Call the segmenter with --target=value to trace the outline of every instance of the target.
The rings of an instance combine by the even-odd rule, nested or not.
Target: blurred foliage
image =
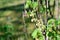
[[[15,6],[21,4],[25,2],[25,0],[0,0],[0,8],[9,7],[15,5]]]
[[[57,37],[57,40],[59,40],[60,39],[60,29],[56,29],[57,27],[59,28],[58,25],[60,25],[60,20],[53,19],[51,16],[50,12],[54,12],[54,10],[53,9],[54,7],[53,6],[54,5],[54,0],[49,0],[50,3],[49,5],[50,5],[50,9],[49,8],[46,10],[46,4],[45,4],[45,0],[41,0],[42,1],[42,3],[40,2],[40,6],[37,1],[32,2],[31,0],[26,0],[26,3],[25,6],[24,6],[26,10],[26,15],[24,16],[24,21],[23,21],[23,14],[24,12],[23,12],[24,10],[22,11],[22,9],[19,8],[23,8],[23,6],[19,6],[19,7],[17,5],[20,5],[20,4],[25,2],[25,0],[0,0],[0,9],[3,9],[0,11],[0,40],[5,40],[5,38],[7,38],[7,36],[9,36],[9,35],[11,36],[13,40],[16,40],[19,39],[19,40],[25,40],[26,38],[25,37],[26,37],[25,35],[25,31],[26,31],[26,35],[29,35],[27,36],[27,39],[29,39],[29,40],[33,40],[34,38],[40,39],[40,40],[44,40],[44,37],[45,35],[43,35],[43,31],[45,31],[46,30],[47,31],[47,36],[51,37],[52,36],[54,38],[55,37],[56,38]],[[46,25],[44,24],[45,21],[44,20],[46,20],[45,16],[46,16],[45,13],[46,13],[46,11],[48,11],[48,16],[47,16],[47,19],[48,19],[48,17],[50,18],[47,23],[48,24],[46,29]],[[41,19],[38,20],[37,16],[40,15],[41,16]],[[37,11],[39,10],[39,14],[37,15]],[[26,24],[26,29],[25,29],[25,24]],[[25,24],[24,24],[24,21],[25,21]],[[9,23],[11,23],[10,25]],[[38,6],[39,6],[39,9]],[[53,15],[53,13],[52,14]],[[43,20],[43,19],[45,19]],[[41,27],[39,28],[39,27]],[[21,33],[21,32],[23,32]],[[52,18],[52,19],[51,18]],[[31,34],[32,34],[32,35]],[[2,35],[2,36],[1,36]]]

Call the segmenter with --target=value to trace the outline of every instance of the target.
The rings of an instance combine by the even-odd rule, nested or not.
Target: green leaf
[[[26,13],[29,15],[32,13],[30,11]]]
[[[52,32],[49,32],[48,35],[50,37],[54,35]]]
[[[32,37],[35,38],[37,37],[37,30],[36,28],[32,34]]]
[[[26,9],[30,7],[29,6],[27,3],[25,6]]]
[[[55,19],[50,19],[49,21],[48,19],[48,24],[50,24],[55,23]]]
[[[58,20],[56,20],[55,23],[55,25],[58,25]]]
[[[58,26],[60,24],[60,20],[58,20]]]
[[[60,25],[60,20],[56,20],[55,23],[56,27],[58,25]]]
[[[25,6],[25,8],[29,8],[29,7],[31,4],[31,0],[27,0]]]
[[[44,7],[40,6],[40,13],[43,13],[43,8]]]
[[[14,30],[13,25],[7,24],[4,26],[5,33],[12,33]]]
[[[60,40],[60,35],[57,35],[57,40]]]
[[[31,0],[27,0],[26,3],[26,4],[31,5]]]
[[[38,3],[36,2],[32,2],[32,6],[31,6],[34,10],[38,5]]]

